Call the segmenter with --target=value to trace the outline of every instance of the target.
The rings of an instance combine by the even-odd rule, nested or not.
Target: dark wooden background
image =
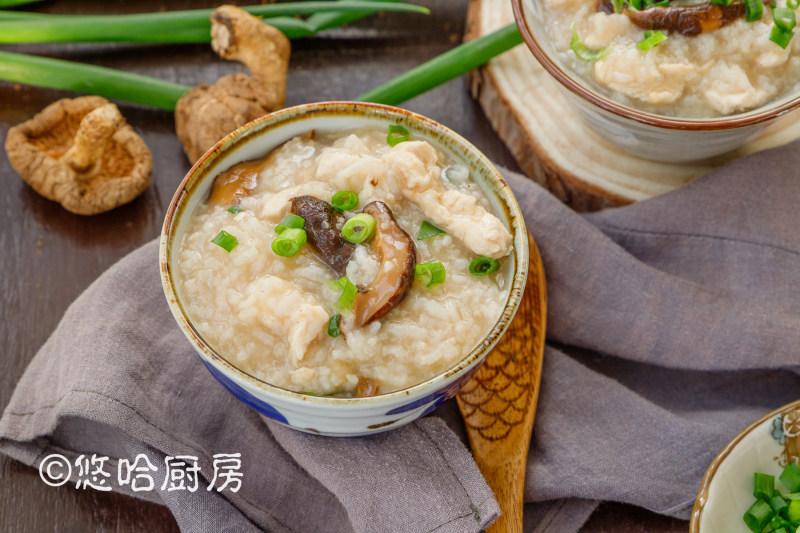
[[[70,302],[104,270],[127,253],[158,235],[166,207],[189,165],[175,136],[172,113],[120,104],[121,111],[151,149],[154,160],[153,182],[144,194],[131,203],[99,216],[77,217],[31,191],[10,166],[3,150],[0,156],[0,285],[2,292],[0,331],[3,347],[0,357],[0,409],[5,407],[28,362],[50,334]],[[384,13],[316,38],[294,41],[288,81],[287,105],[334,99],[351,99],[425,60],[446,51],[462,38],[468,0],[430,0],[431,16]],[[34,470],[0,456],[0,530],[5,532],[174,531],[178,528],[166,508],[114,494],[45,486]],[[212,82],[222,75],[239,70],[239,66],[219,60],[206,45],[156,46],[98,45],[0,46],[4,50],[43,54],[139,72],[187,84]],[[497,163],[515,168],[514,161],[468,93],[463,77],[403,104],[407,108],[433,118],[465,136]],[[688,530],[688,523],[661,517],[638,508],[619,504],[603,504],[584,527],[584,532],[675,532]],[[138,2],[111,2],[99,0],[48,0],[29,8],[52,13],[116,13],[209,7],[215,4],[198,0],[142,0]],[[4,140],[9,127],[28,119],[55,100],[70,94],[0,82],[0,137]]]

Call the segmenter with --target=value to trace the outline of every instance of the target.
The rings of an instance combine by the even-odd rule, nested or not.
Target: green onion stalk
[[[13,7],[21,5],[33,3],[41,1],[42,0],[0,0],[0,9],[4,9],[9,7]]]
[[[167,110],[174,110],[177,100],[192,87],[150,77],[109,68],[56,59],[4,51],[0,51],[0,80],[56,89],[68,90],[146,105]],[[515,25],[511,24],[492,33],[465,43],[360,96],[358,100],[395,105],[401,103],[485,63],[523,41]],[[334,18],[314,15],[308,19],[313,27],[328,29]],[[335,20],[342,22],[353,20],[342,15]]]
[[[512,23],[494,32],[467,42],[418,66],[380,86],[358,97],[357,100],[392,105],[396,105],[416,96],[484,64],[494,57],[516,46],[523,41],[516,25]]]
[[[119,15],[66,15],[22,14],[15,12],[0,13],[0,43],[11,44],[57,42],[135,42],[158,43],[189,43],[208,42],[210,38],[210,16],[214,9],[198,9],[166,12]],[[342,0],[337,2],[323,1],[309,1],[247,6],[241,7],[253,15],[267,17],[265,21],[282,31],[289,37],[300,37],[313,35],[317,30],[346,19],[356,18],[378,11],[393,11],[429,14],[428,8],[411,4],[368,0]],[[292,17],[317,14],[313,25]],[[326,19],[324,13],[330,13]]]

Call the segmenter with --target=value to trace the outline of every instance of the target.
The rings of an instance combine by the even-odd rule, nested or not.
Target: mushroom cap
[[[63,158],[73,145],[84,117],[94,110],[110,103],[104,98],[93,95],[72,99],[62,99],[48,106],[33,118],[10,129],[6,139],[5,148],[11,165],[36,192],[49,199],[58,202],[70,212],[85,215],[101,213],[133,200],[148,186],[152,169],[152,158],[149,150],[143,141],[124,120],[107,141],[95,163],[85,171],[77,171]]]
[[[183,145],[187,157],[193,163],[218,141],[230,132],[247,123],[282,107],[283,101],[275,98],[275,87],[242,72],[222,77],[212,85],[203,84],[195,87],[182,96],[176,105],[175,114],[176,132]]]

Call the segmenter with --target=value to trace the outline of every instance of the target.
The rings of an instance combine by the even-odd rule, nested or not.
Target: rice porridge
[[[746,3],[736,0],[727,5],[675,0],[671,2],[592,0],[542,0],[543,14],[549,36],[563,63],[605,95],[626,105],[652,113],[691,118],[716,117],[748,111],[788,93],[797,83],[800,72],[800,39],[791,38],[791,32],[785,33],[788,42],[777,44],[783,37],[774,37],[776,23],[770,5],[763,5],[763,15],[751,22],[746,21],[752,5],[757,7],[761,2]],[[786,8],[784,13],[794,22],[794,12]],[[774,6],[785,9],[787,1],[779,0]]]
[[[197,207],[178,246],[176,277],[189,319],[207,343],[236,367],[271,384],[299,392],[323,395],[363,396],[389,392],[417,384],[444,371],[469,353],[500,317],[507,300],[510,282],[496,265],[511,261],[512,237],[468,171],[430,143],[411,138],[390,147],[386,130],[368,128],[339,133],[314,133],[293,138],[261,160],[238,164],[217,177],[207,202]],[[334,207],[344,194],[357,194],[357,204]],[[474,264],[491,265],[488,275],[474,275]],[[356,236],[372,232],[361,244],[349,241],[354,234],[348,228],[355,228]]]

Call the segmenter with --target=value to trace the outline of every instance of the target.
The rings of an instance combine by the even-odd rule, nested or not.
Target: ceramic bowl
[[[766,415],[754,422],[735,437],[724,447],[712,462],[705,474],[693,509],[690,525],[690,533],[751,533],[741,518],[755,500],[753,493],[753,473],[758,472],[774,475],[777,487],[782,487],[778,479],[787,462],[800,460],[800,399]]]
[[[351,436],[375,433],[401,426],[427,413],[452,396],[466,383],[506,330],[518,307],[524,290],[529,262],[527,233],[519,207],[508,186],[487,158],[466,140],[447,128],[429,119],[405,110],[376,104],[345,102],[330,102],[303,105],[285,109],[258,119],[228,135],[202,156],[185,177],[170,204],[163,227],[160,246],[160,260],[162,284],[173,316],[206,367],[222,385],[241,400],[269,418],[299,430],[332,436]],[[177,245],[187,228],[187,222],[195,206],[205,201],[215,176],[238,162],[262,157],[284,142],[309,130],[336,131],[374,125],[385,129],[392,124],[402,124],[415,138],[428,140],[468,167],[473,178],[487,195],[497,214],[513,235],[514,250],[507,264],[506,302],[501,316],[477,346],[452,367],[424,382],[400,391],[364,398],[342,398],[320,397],[297,393],[264,382],[239,369],[214,350],[196,330],[186,312],[180,286],[173,272]]]
[[[718,118],[692,119],[652,114],[621,104],[598,92],[560,60],[548,36],[543,18],[541,0],[512,0],[515,18],[526,45],[548,73],[559,82],[570,103],[586,124],[605,139],[639,157],[667,162],[682,162],[703,159],[728,152],[743,144],[777,119],[800,105],[800,90],[796,90],[787,95],[748,112]]]

